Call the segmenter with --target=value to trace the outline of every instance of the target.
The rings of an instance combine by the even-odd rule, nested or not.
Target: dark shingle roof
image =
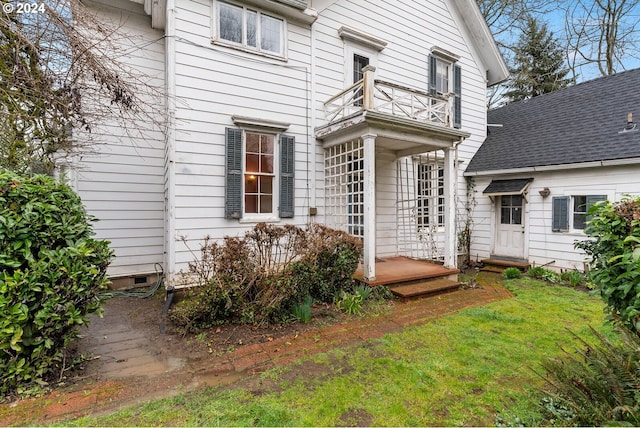
[[[640,157],[640,131],[619,133],[627,125],[627,114],[632,111],[640,129],[640,68],[581,83],[564,89],[492,110],[488,112],[488,124],[497,124],[503,127],[489,127],[487,138],[467,167],[466,172],[476,172],[567,164]]]
[[[496,180],[494,180],[487,186],[483,192],[483,194],[498,194],[502,193],[521,194],[524,190],[528,183],[530,183],[534,178],[526,178],[524,179]]]

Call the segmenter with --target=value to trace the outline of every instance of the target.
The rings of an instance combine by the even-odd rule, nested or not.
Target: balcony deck
[[[366,109],[399,117],[448,127],[452,126],[451,118],[452,104],[450,96],[433,95],[423,91],[380,80],[374,80],[372,90],[365,91],[366,80],[362,79],[331,98],[324,104],[325,120],[328,125],[358,114]],[[367,99],[367,92],[372,95],[371,100]]]
[[[396,152],[398,156],[405,156],[433,151],[449,147],[465,138],[469,137],[469,133],[454,127],[453,118],[454,96],[450,94],[435,94],[374,78],[375,68],[367,66],[363,68],[364,78],[332,97],[324,103],[325,120],[323,125],[316,128],[315,133],[317,139],[322,141],[325,148],[359,138],[364,134],[376,135],[376,145]]]

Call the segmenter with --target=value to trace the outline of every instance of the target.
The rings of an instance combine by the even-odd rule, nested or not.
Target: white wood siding
[[[89,213],[99,220],[93,225],[97,238],[109,240],[116,256],[108,270],[110,277],[116,277],[154,272],[154,263],[163,263],[164,235],[164,174],[163,159],[164,141],[163,130],[147,127],[144,138],[135,138],[135,131],[128,135],[126,130],[115,124],[106,124],[92,131],[96,144],[93,152],[78,159],[74,168],[74,185]],[[150,18],[143,14],[142,5],[133,5],[128,2],[114,2],[106,6],[91,5],[108,22],[117,23],[129,37],[121,40],[131,44],[121,49],[129,53],[121,60],[127,66],[140,71],[150,78],[149,82],[161,90],[164,88],[164,44],[162,32],[151,29]],[[158,106],[158,111],[163,113],[162,98],[153,102]],[[82,140],[83,134],[78,132],[77,137]],[[126,10],[116,8],[122,5]]]
[[[189,249],[198,252],[202,238],[207,235],[217,239],[240,235],[256,224],[242,221],[225,219],[225,127],[234,127],[232,116],[243,116],[291,124],[285,132],[296,139],[295,200],[295,217],[285,221],[302,225],[308,223],[310,174],[312,143],[309,139],[311,125],[309,116],[310,82],[310,28],[287,21],[287,61],[274,59],[237,49],[211,43],[213,8],[213,2],[209,0],[177,2],[176,75],[177,108],[176,117],[175,183],[175,225],[177,246],[175,271],[182,269],[194,258]],[[181,241],[180,237],[186,237],[186,245]]]
[[[376,55],[376,78],[423,90],[428,89],[428,56],[432,47],[437,46],[460,56],[458,63],[462,68],[462,129],[472,134],[458,148],[459,161],[457,187],[458,222],[464,221],[463,209],[466,198],[466,183],[462,174],[466,166],[486,137],[486,77],[485,68],[479,61],[479,55],[472,49],[468,34],[461,28],[462,20],[447,1],[435,0],[419,2],[384,1],[380,0],[356,2],[340,0],[335,2],[321,2],[317,5],[320,15],[314,26],[316,40],[315,51],[316,55],[315,66],[316,95],[315,114],[318,119],[316,125],[320,125],[324,116],[323,105],[325,101],[345,88],[345,64],[353,59],[345,57],[345,42],[338,36],[338,29],[342,26],[350,27],[387,41],[387,46]],[[391,187],[395,185],[395,170],[384,169],[377,165],[377,185],[382,187],[377,190],[377,211],[378,227],[376,244],[378,255],[392,255],[398,248],[390,243],[396,239],[397,225],[390,229],[388,213],[391,207]],[[377,163],[387,163],[378,156]],[[319,169],[318,176],[323,178],[323,171]]]
[[[525,231],[529,247],[524,250],[530,263],[537,265],[545,265],[556,270],[567,269],[577,269],[582,271],[586,260],[584,254],[574,248],[574,242],[586,239],[586,235],[582,231],[574,230],[567,232],[552,232],[552,197],[557,196],[594,195],[606,195],[609,200],[618,201],[626,194],[640,195],[640,166],[620,166],[612,167],[588,168],[531,174],[527,175],[493,177],[499,179],[534,177],[527,198],[529,202]],[[475,177],[477,205],[475,210],[471,254],[473,260],[485,258],[490,255],[494,234],[492,228],[492,218],[495,214],[490,199],[481,193],[492,180],[484,177]],[[549,187],[550,195],[544,199],[538,192],[545,187]]]

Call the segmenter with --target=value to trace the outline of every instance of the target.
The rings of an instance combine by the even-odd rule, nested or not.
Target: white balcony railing
[[[325,118],[327,124],[337,122],[358,112],[365,110],[371,110],[418,121],[436,124],[452,128],[452,117],[453,97],[436,95],[432,95],[427,92],[380,80],[373,79],[374,68],[368,66],[364,68],[364,78],[331,98],[324,104]]]

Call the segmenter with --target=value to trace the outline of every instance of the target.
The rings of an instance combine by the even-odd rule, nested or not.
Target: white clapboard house
[[[241,234],[259,222],[305,224],[316,221],[363,238],[364,250],[362,277],[373,284],[385,260],[401,257],[434,261],[447,268],[456,268],[458,213],[466,193],[463,170],[487,136],[485,89],[506,79],[508,71],[489,30],[474,0],[389,1],[385,0],[108,0],[87,1],[90,7],[131,34],[127,63],[143,71],[166,94],[157,108],[165,124],[139,142],[116,129],[104,135],[96,153],[77,159],[72,180],[90,212],[99,219],[95,226],[99,237],[110,240],[117,256],[108,273],[113,277],[144,284],[157,262],[163,265],[169,281],[189,262],[206,234],[216,238]]]
[[[466,168],[465,175],[473,179],[477,205],[473,216],[474,234],[471,250],[472,258],[483,259],[489,258],[521,261],[558,270],[584,270],[585,255],[574,247],[574,242],[587,239],[584,231],[589,209],[596,202],[602,200],[618,201],[626,195],[640,195],[640,129],[635,122],[640,115],[640,68],[600,78],[490,111],[488,137]]]

